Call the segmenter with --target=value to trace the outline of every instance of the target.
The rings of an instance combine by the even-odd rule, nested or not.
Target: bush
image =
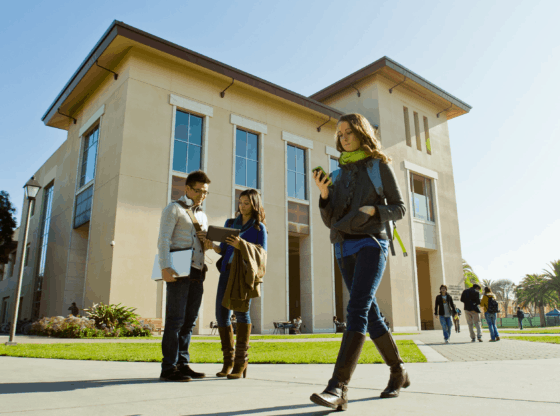
[[[135,337],[150,336],[154,329],[154,325],[138,319],[140,317],[132,311],[136,309],[123,307],[119,305],[105,305],[101,303],[95,304],[92,308],[84,310],[90,315],[87,317],[77,317],[70,315],[66,318],[60,316],[47,318],[43,318],[33,323],[30,334],[65,338],[108,337]]]

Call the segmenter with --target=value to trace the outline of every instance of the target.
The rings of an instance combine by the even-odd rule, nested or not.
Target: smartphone
[[[321,166],[319,166],[315,168],[314,167],[313,172],[319,171],[321,173],[320,178],[321,181],[324,180],[325,177],[328,177],[327,173],[324,170]],[[329,185],[332,184],[332,181],[329,180]]]

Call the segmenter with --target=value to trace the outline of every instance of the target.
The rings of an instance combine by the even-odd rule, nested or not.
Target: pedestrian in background
[[[453,301],[452,296],[447,294],[447,285],[440,285],[440,294],[436,296],[435,304],[435,308],[434,315],[439,317],[440,322],[442,327],[444,338],[445,343],[449,343],[449,339],[451,335],[452,320],[452,316],[456,313],[455,309],[456,309]]]
[[[78,316],[79,314],[79,309],[74,301],[71,306],[67,309],[70,310],[72,315],[74,316]]]
[[[517,316],[519,324],[520,331],[521,330],[523,330],[523,325],[524,313],[519,306],[518,308],[517,306]]]
[[[482,340],[482,331],[480,319],[480,310],[478,306],[480,303],[480,293],[481,287],[475,283],[472,287],[463,291],[461,296],[461,300],[464,304],[464,308],[471,338],[471,342],[475,342],[475,335],[473,325],[476,325],[477,331],[477,337],[480,343]]]
[[[491,338],[490,342],[499,341],[500,339],[496,323],[498,308],[498,304],[495,296],[490,287],[485,287],[483,296],[481,302],[481,306],[484,310],[485,315],[490,333]]]

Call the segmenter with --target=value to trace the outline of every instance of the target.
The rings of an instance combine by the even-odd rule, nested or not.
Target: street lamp
[[[14,305],[12,317],[12,323],[9,341],[4,344],[9,346],[18,344],[14,341],[16,330],[20,296],[21,292],[22,280],[27,251],[26,249],[27,245],[28,229],[31,209],[31,201],[35,199],[41,187],[39,183],[33,177],[24,185],[26,200],[27,198],[27,214],[24,232],[24,236],[22,248],[22,257],[20,263],[20,268],[17,285],[15,293]]]

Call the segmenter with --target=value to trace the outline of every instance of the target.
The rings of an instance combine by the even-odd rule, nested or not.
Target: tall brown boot
[[[218,327],[218,331],[220,336],[223,354],[223,367],[221,371],[215,374],[218,377],[226,377],[231,371],[233,367],[234,353],[234,349],[233,328],[231,324],[230,326],[226,327]]]
[[[313,403],[338,410],[346,410],[348,402],[347,394],[349,382],[355,369],[361,353],[366,337],[365,335],[354,331],[346,331],[344,334],[332,377],[329,382],[325,390],[321,394],[314,393],[310,398]]]
[[[390,332],[388,332],[383,335],[373,340],[374,343],[385,362],[390,368],[390,379],[386,388],[379,397],[388,398],[398,397],[401,388],[407,388],[410,384],[409,377],[399,353],[398,349]]]
[[[231,374],[226,375],[228,379],[233,379],[246,378],[248,362],[248,354],[250,334],[252,325],[243,323],[237,323],[237,329],[235,351],[234,365]]]

